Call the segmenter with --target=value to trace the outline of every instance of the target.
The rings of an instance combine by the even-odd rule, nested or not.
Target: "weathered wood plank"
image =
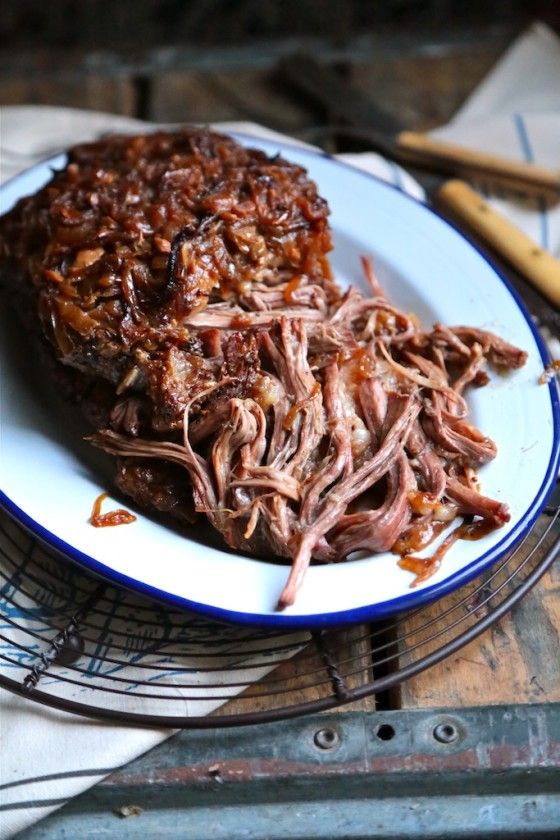
[[[512,703],[554,702],[560,700],[560,568],[557,563],[530,592],[505,616],[480,637],[440,663],[400,686],[400,704],[402,708],[438,707],[445,704],[457,707]],[[430,629],[430,634],[444,628],[450,620],[442,617],[451,602],[449,597],[401,623],[401,631],[414,633],[414,638],[418,639],[418,626],[431,618],[436,622]],[[425,647],[426,652],[442,644],[445,634]],[[401,658],[401,665],[409,662],[410,656],[405,650]],[[473,592],[479,583],[474,581],[467,591]]]
[[[208,122],[224,120],[251,120],[288,133],[296,131],[303,125],[309,124],[309,116],[306,107],[276,87],[270,71],[261,69],[234,70],[236,71],[210,73],[179,71],[158,74],[152,81],[149,118],[155,121],[188,122]]]
[[[384,56],[382,60],[373,56],[371,61],[357,63],[352,66],[349,79],[353,86],[397,119],[403,126],[425,131],[447,122],[465,99],[484,77],[500,53],[494,45],[479,48],[473,47],[465,55],[459,51],[449,54]]]
[[[267,710],[274,706],[285,707],[317,700],[332,696],[333,690],[323,661],[315,644],[311,641],[306,648],[291,659],[286,661],[265,678],[246,692],[250,697],[241,695],[216,712],[217,717],[221,714],[242,714]],[[327,636],[326,641],[332,660],[336,663],[347,688],[351,690],[371,681],[371,655],[367,625],[360,625]],[[371,696],[340,707],[342,711],[371,711],[375,709],[375,698]],[[278,695],[271,699],[270,692]]]
[[[558,740],[554,738],[560,719],[557,705],[457,711],[453,709],[385,712],[381,715],[317,715],[242,729],[183,732],[128,765],[25,832],[25,840],[66,840],[77,837],[140,840],[151,837],[188,840],[262,840],[303,840],[324,838],[346,840],[392,840],[397,837],[465,839],[465,826],[475,826],[471,838],[514,838],[557,837],[560,829]],[[433,734],[436,725],[456,722],[458,738],[452,745],[439,742]],[[339,734],[331,749],[322,749],[315,743],[316,732],[327,727]],[[392,740],[379,740],[376,725],[382,721],[396,733]],[[124,806],[135,805],[137,815],[124,818]]]
[[[131,116],[135,115],[135,94],[131,80],[123,76],[112,78],[106,76],[88,75],[77,77],[52,78],[38,74],[32,78],[1,74],[0,79],[0,101],[5,105],[28,104],[61,106],[97,110]]]

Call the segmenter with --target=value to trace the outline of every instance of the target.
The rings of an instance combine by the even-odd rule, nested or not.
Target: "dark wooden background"
[[[337,66],[349,80],[400,118],[403,125],[423,129],[447,120],[511,40],[534,19],[542,19],[560,31],[560,3],[549,0],[494,0],[490,3],[449,0],[190,0],[122,0],[112,3],[101,0],[2,0],[0,15],[0,104],[45,104],[96,109],[161,121],[207,121],[248,118],[294,135],[329,120],[329,114],[315,112],[287,95],[274,70],[279,58],[302,48]]]

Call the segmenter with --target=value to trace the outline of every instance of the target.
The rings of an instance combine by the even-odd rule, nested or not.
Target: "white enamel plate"
[[[493,374],[489,386],[467,392],[475,424],[498,443],[498,458],[479,472],[483,492],[510,505],[511,522],[476,542],[457,542],[436,574],[422,585],[411,589],[412,575],[398,568],[396,556],[388,553],[332,565],[311,567],[294,606],[280,613],[275,611],[275,605],[289,568],[229,552],[199,533],[175,529],[126,504],[139,517],[134,524],[97,530],[87,523],[95,497],[111,487],[111,462],[81,440],[88,430],[71,406],[64,405],[35,362],[23,331],[9,312],[2,328],[1,499],[3,506],[43,541],[88,569],[119,584],[217,618],[276,627],[326,626],[378,618],[440,598],[490,566],[530,529],[556,479],[559,457],[559,407],[556,386],[537,384],[548,357],[524,309],[505,280],[463,236],[425,206],[375,178],[321,154],[260,139],[239,137],[239,141],[285,157],[306,167],[330,205],[335,247],[331,262],[340,285],[362,285],[360,255],[372,255],[382,284],[396,305],[417,315],[427,328],[438,320],[449,325],[467,324],[491,330],[528,352],[528,364],[521,370],[505,376]],[[50,168],[64,165],[63,155],[37,166],[7,183],[0,192],[3,213],[20,197],[34,192],[50,178]]]

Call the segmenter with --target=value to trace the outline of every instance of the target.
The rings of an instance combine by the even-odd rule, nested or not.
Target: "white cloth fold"
[[[2,690],[0,694],[0,716],[2,739],[0,771],[0,838],[6,838],[35,822],[115,769],[170,736],[170,730],[133,729],[112,724],[97,723],[43,707]],[[560,42],[551,31],[539,24],[535,25],[514,44],[449,125],[433,133],[437,136],[467,145],[538,162],[555,167],[560,166]],[[114,115],[60,108],[16,106],[3,108],[0,132],[1,175],[3,181],[72,143],[92,139],[105,131],[141,129],[143,123]],[[518,197],[503,194],[490,198],[497,208],[553,252],[560,253],[560,210],[537,202],[519,202]],[[344,155],[344,159],[421,198],[422,191],[408,174],[376,154]],[[251,123],[227,123],[216,127],[283,139],[281,135]],[[0,614],[11,613],[10,589],[0,592]],[[0,541],[0,545],[13,556],[15,549]],[[487,195],[489,189],[483,184],[480,189]],[[258,679],[263,672],[254,673],[251,678]]]
[[[432,136],[477,150],[501,155],[525,162],[534,162],[555,170],[560,170],[560,39],[549,27],[535,22],[506,52],[449,124],[432,132]],[[553,198],[525,197],[516,192],[497,189],[487,183],[481,182],[473,185],[496,210],[524,231],[545,249],[560,257],[560,201]]]
[[[246,628],[225,627],[189,613],[161,607],[109,586],[100,592],[100,584],[71,563],[64,564],[0,510],[0,575],[5,584],[0,591],[0,672],[20,685],[32,666],[41,666],[40,654],[48,650],[46,642],[56,635],[53,624],[62,629],[77,609],[95,595],[95,602],[83,618],[83,650],[71,668],[58,665],[42,674],[36,687],[66,700],[132,714],[199,716],[209,715],[246,686],[262,678],[281,661],[297,653],[310,639],[307,631],[276,636],[269,652],[262,654],[263,641],[249,638]],[[171,729],[135,728],[89,720],[43,706],[2,689],[0,693],[1,742],[0,811],[1,837],[7,837],[47,814],[115,769],[173,734]]]

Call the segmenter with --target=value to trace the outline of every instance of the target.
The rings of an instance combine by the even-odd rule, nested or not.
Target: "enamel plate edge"
[[[59,405],[56,411],[29,384],[34,374],[30,360],[21,360],[2,330],[3,391],[1,461],[2,504],[41,540],[93,571],[120,584],[216,618],[277,627],[328,626],[382,617],[442,597],[491,565],[530,528],[554,482],[559,462],[558,396],[555,387],[537,384],[547,355],[527,315],[505,281],[467,239],[422,204],[368,174],[318,153],[275,142],[235,135],[240,141],[273,154],[280,153],[306,167],[330,205],[335,248],[332,258],[334,272],[341,285],[354,284],[363,287],[359,256],[370,253],[389,298],[406,311],[414,311],[426,327],[439,319],[448,324],[463,323],[490,329],[529,352],[527,367],[504,377],[492,373],[491,385],[467,394],[475,423],[498,443],[498,458],[481,470],[482,491],[510,504],[511,523],[480,541],[456,543],[436,575],[422,586],[411,590],[411,575],[398,568],[395,556],[388,553],[332,565],[311,567],[294,606],[279,614],[273,609],[288,569],[209,546],[151,519],[128,505],[139,517],[135,524],[112,529],[93,529],[87,522],[94,497],[110,487],[106,465],[98,470],[91,452],[80,442],[81,428]],[[1,188],[3,213],[17,197],[34,192],[50,177],[50,166],[61,166],[63,155],[21,174]]]

